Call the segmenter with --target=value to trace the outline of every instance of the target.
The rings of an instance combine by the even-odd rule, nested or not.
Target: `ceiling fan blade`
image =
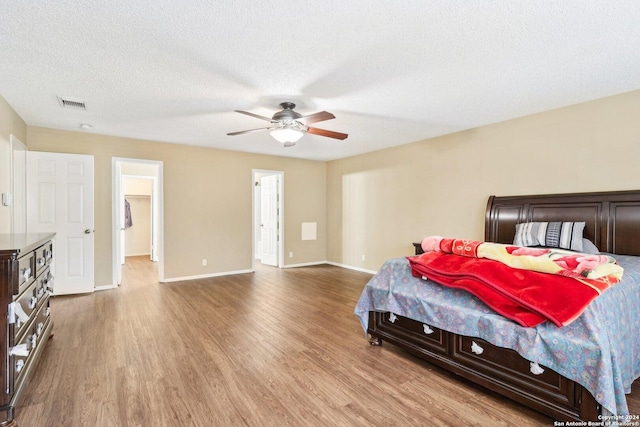
[[[310,127],[308,127],[307,132],[308,133],[326,137],[343,140],[347,138],[348,134],[322,129]]]
[[[312,114],[296,119],[296,120],[305,125],[322,121],[333,119],[335,118],[334,114],[324,111]]]
[[[235,110],[235,112],[236,112],[250,116],[256,118],[263,120],[272,122],[273,120],[270,118],[269,118],[259,115],[250,112],[239,110]]]
[[[241,131],[235,132],[227,133],[228,136],[231,136],[243,134],[253,132],[272,129],[275,127],[262,127],[264,128],[259,128]]]

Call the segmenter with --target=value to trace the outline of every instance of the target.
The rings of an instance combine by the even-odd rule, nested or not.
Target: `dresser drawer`
[[[572,387],[566,379],[551,369],[526,360],[515,351],[493,345],[483,340],[475,338],[462,336],[456,336],[453,352],[454,359],[459,360],[469,366],[473,366],[474,370],[491,377],[500,379],[506,384],[513,384],[519,389],[531,390],[537,393],[543,393],[560,404],[572,406],[575,404],[575,394]]]
[[[47,293],[39,302],[40,307],[35,317],[34,322],[34,330],[39,339],[42,336],[50,317],[50,299]]]
[[[14,380],[16,383],[20,382],[22,373],[26,371],[31,355],[33,354],[38,343],[38,339],[37,335],[33,330],[33,326],[16,342],[13,352],[13,360]],[[28,324],[32,326],[32,322]]]
[[[15,299],[15,303],[19,304],[22,309],[29,317],[28,321],[24,322],[17,316],[15,317],[14,330],[14,336],[16,340],[19,340],[27,327],[32,321],[34,313],[38,305],[37,288],[37,282],[32,282],[30,286],[20,295]]]
[[[431,352],[446,354],[448,350],[448,344],[447,333],[437,328],[393,313],[385,312],[377,312],[373,315],[380,317],[377,323],[377,331],[383,332],[387,331],[395,335],[399,335],[408,342],[427,347]]]
[[[16,342],[15,346],[16,350],[12,351],[13,356],[13,360],[12,364],[14,372],[14,378],[15,384],[21,384],[23,373],[28,371],[29,365],[33,362],[35,354],[39,346],[43,345],[43,341],[47,338],[43,336],[49,325],[50,321],[49,298],[47,297],[45,302],[29,321],[26,327],[25,333]]]
[[[48,266],[36,280],[36,295],[39,301],[43,299],[45,296],[49,294],[49,285],[52,284],[53,277]]]
[[[53,258],[53,245],[51,241],[50,241],[36,249],[35,256],[36,276],[41,273],[43,269],[47,267],[51,262]]]
[[[18,272],[19,278],[16,289],[12,289],[12,294],[19,294],[23,292],[33,281],[36,275],[35,266],[35,252],[29,252],[23,256],[18,259]]]

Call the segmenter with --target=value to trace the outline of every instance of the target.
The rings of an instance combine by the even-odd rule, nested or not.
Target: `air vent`
[[[85,101],[78,99],[68,97],[64,97],[58,96],[58,100],[61,106],[61,107],[82,110],[86,110],[86,105]]]

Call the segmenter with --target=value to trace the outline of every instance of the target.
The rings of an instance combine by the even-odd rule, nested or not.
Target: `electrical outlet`
[[[202,259],[202,266],[207,266],[207,259]]]
[[[291,252],[293,251],[289,252],[289,258],[293,258],[293,252]]]

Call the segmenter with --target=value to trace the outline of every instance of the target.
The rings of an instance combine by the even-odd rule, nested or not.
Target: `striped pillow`
[[[519,246],[540,246],[554,248],[561,248],[581,252],[583,251],[583,231],[585,226],[585,222],[529,222],[516,225],[516,231],[513,244]]]

